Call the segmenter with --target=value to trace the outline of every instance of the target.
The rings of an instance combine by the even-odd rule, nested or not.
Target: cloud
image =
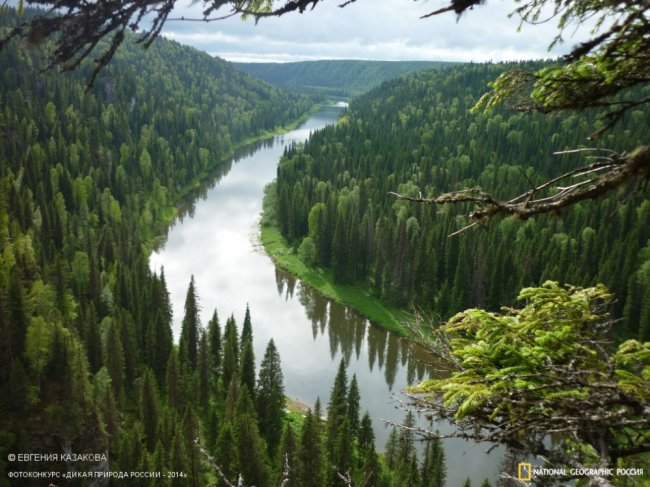
[[[557,26],[553,21],[537,26],[524,25],[518,32],[519,20],[507,16],[515,6],[513,2],[489,3],[468,13],[458,20],[452,13],[421,20],[422,15],[445,4],[441,1],[381,0],[358,0],[342,10],[337,6],[340,1],[323,2],[312,11],[301,14],[290,14],[277,18],[263,19],[257,23],[234,18],[209,23],[185,22],[169,22],[165,27],[163,35],[232,61],[271,61],[280,62],[321,59],[432,60],[449,60],[478,62],[545,58],[566,53],[569,47],[587,36],[588,28],[579,29],[571,41],[549,53],[547,48],[557,32]],[[201,17],[200,8],[188,6],[177,11],[175,15]]]

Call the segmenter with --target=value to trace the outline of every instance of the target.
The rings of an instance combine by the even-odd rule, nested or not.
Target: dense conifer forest
[[[219,168],[235,148],[296,121],[311,108],[311,99],[266,84],[211,56],[161,38],[144,51],[130,35],[90,88],[86,85],[95,66],[87,59],[72,73],[49,69],[43,55],[52,44],[26,49],[15,42],[0,51],[0,442],[0,485],[43,485],[42,479],[23,477],[12,483],[11,473],[49,471],[78,478],[70,483],[85,485],[112,472],[128,475],[128,485],[165,485],[416,486],[445,485],[444,452],[439,439],[429,439],[417,453],[412,412],[405,416],[403,429],[393,429],[382,456],[377,451],[370,415],[360,412],[359,384],[341,360],[325,408],[318,400],[305,416],[286,411],[281,359],[272,339],[256,367],[252,315],[265,311],[245,309],[239,326],[233,315],[222,321],[214,309],[202,317],[194,278],[188,284],[179,343],[172,337],[172,310],[164,271],[153,273],[148,266],[149,251],[176,213],[175,206],[198,182]],[[521,288],[551,280],[586,286],[602,282],[615,293],[614,312],[624,320],[616,329],[617,336],[650,340],[650,205],[641,188],[630,188],[557,215],[522,221],[506,217],[448,239],[464,222],[465,207],[430,207],[387,196],[391,190],[411,197],[479,186],[505,198],[579,164],[578,155],[552,156],[553,151],[589,146],[616,150],[642,144],[647,134],[647,109],[632,109],[624,121],[593,143],[585,138],[599,126],[596,111],[553,118],[502,111],[475,115],[469,112],[487,85],[507,66],[486,64],[428,71],[393,80],[354,100],[337,124],[318,132],[305,144],[288,147],[279,167],[277,182],[269,190],[280,230],[308,265],[330,268],[337,283],[370,282],[377,297],[405,308],[416,307],[444,318],[472,306],[495,310],[512,303]],[[345,94],[363,92],[380,80],[423,67],[418,63],[337,63],[319,63],[312,79],[298,66],[292,86]],[[0,33],[17,21],[12,9],[0,9]],[[13,453],[29,452],[32,460],[16,464]]]
[[[418,460],[412,435],[394,433],[407,464],[396,457],[384,462],[376,451],[371,418],[360,410],[356,377],[348,378],[342,361],[326,409],[318,404],[305,415],[287,412],[280,357],[271,339],[257,371],[250,309],[246,309],[240,327],[232,316],[221,322],[215,309],[203,327],[193,277],[187,291],[179,344],[173,343],[171,305],[164,273],[151,273],[147,261],[152,242],[174,215],[174,205],[241,143],[295,121],[311,108],[309,99],[277,89],[232,68],[228,63],[170,41],[160,40],[143,52],[130,38],[88,91],[89,63],[71,73],[44,70],[43,51],[13,45],[0,52],[0,347],[0,485],[42,485],[43,479],[12,475],[54,471],[53,479],[83,486],[120,472],[113,480],[123,485],[234,485],[240,478],[244,485],[337,486],[353,478],[355,485],[402,485],[410,479],[445,478],[444,453],[438,440],[430,442],[427,456]],[[14,21],[14,12],[2,10],[2,30]],[[30,461],[16,463],[14,453],[30,453]]]
[[[595,141],[586,140],[600,125],[596,111],[550,117],[506,111],[474,114],[469,111],[491,82],[508,65],[478,64],[418,73],[386,83],[353,101],[336,126],[330,126],[315,134],[305,145],[288,148],[279,167],[275,191],[278,228],[307,263],[332,269],[334,280],[341,283],[370,282],[379,297],[402,306],[423,309],[444,319],[466,308],[479,307],[494,310],[512,303],[521,288],[553,280],[582,286],[603,283],[616,294],[615,313],[625,319],[616,328],[619,337],[650,338],[650,203],[639,188],[630,188],[559,214],[522,221],[512,217],[490,222],[450,238],[446,237],[466,224],[467,207],[450,206],[438,207],[412,203],[388,196],[390,191],[413,197],[434,195],[477,186],[501,198],[513,197],[550,178],[579,165],[585,155],[598,156],[598,152],[554,156],[552,152],[593,146],[616,150],[642,144],[648,132],[648,108],[632,110],[623,121]]]
[[[385,81],[408,73],[430,69],[437,69],[450,66],[455,63],[432,61],[378,61],[356,60],[321,60],[285,63],[232,63],[237,67],[272,84],[289,89],[338,96],[348,97],[362,94]]]
[[[170,304],[164,274],[151,274],[146,259],[152,238],[170,221],[175,203],[195,183],[220,164],[238,143],[294,121],[311,108],[308,99],[281,91],[236,70],[227,63],[169,41],[160,40],[144,52],[130,40],[100,76],[93,89],[86,92],[89,64],[72,73],[44,72],[43,50],[9,46],[0,53],[0,344],[0,485],[8,485],[11,471],[132,471],[183,472],[188,486],[216,483],[216,474],[194,443],[197,438],[229,476],[242,475],[247,484],[272,485],[284,469],[284,451],[291,449],[291,470],[297,475],[297,442],[317,442],[312,450],[325,475],[326,449],[320,449],[320,411],[310,417],[312,431],[287,424],[279,356],[270,342],[257,378],[251,345],[253,328],[247,309],[239,338],[234,318],[227,319],[222,333],[216,312],[204,330],[199,319],[193,281],[188,290],[180,345],[173,345]],[[8,452],[54,453],[79,452],[107,455],[95,462],[64,463],[51,456],[49,461],[18,464],[6,461]],[[360,435],[359,459],[379,472],[371,429],[357,418],[346,439]],[[14,12],[2,10],[2,30],[14,21]],[[11,485],[42,485],[42,481],[22,478]],[[175,484],[179,479],[152,479],[155,485]],[[128,485],[149,485],[150,479],[130,480]],[[253,451],[258,463],[243,462]],[[347,392],[337,400],[349,401]]]

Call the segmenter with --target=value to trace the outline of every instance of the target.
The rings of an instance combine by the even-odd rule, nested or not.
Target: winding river
[[[349,378],[356,373],[361,395],[361,412],[370,411],[375,429],[377,447],[382,450],[389,432],[382,419],[399,422],[405,417],[398,407],[399,392],[407,385],[422,380],[434,371],[428,370],[426,353],[418,347],[369,322],[350,308],[331,302],[288,274],[276,268],[258,242],[258,226],[264,186],[275,177],[277,164],[287,144],[305,141],[311,132],[335,121],[344,104],[320,109],[298,128],[286,134],[248,146],[222,165],[211,180],[193,194],[169,230],[165,244],[151,255],[150,267],[157,272],[164,268],[174,312],[174,336],[178,339],[183,314],[184,300],[190,278],[194,276],[204,325],[216,308],[223,328],[227,316],[233,315],[240,327],[248,304],[251,312],[256,360],[258,367],[269,339],[273,338],[280,354],[287,395],[312,407],[318,397],[326,406],[339,362],[345,358]],[[485,454],[486,446],[448,439],[445,443],[448,487],[460,486],[468,476],[477,487],[487,477],[494,484],[502,453]],[[443,432],[449,427],[437,425]]]

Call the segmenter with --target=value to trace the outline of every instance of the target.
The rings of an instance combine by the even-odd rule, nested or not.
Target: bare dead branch
[[[388,193],[398,198],[418,203],[440,205],[464,203],[474,203],[474,209],[466,216],[475,222],[449,235],[456,235],[490,218],[513,215],[525,219],[541,214],[560,211],[568,208],[579,202],[598,197],[609,191],[623,187],[632,182],[647,182],[650,178],[650,146],[640,146],[629,154],[618,154],[611,151],[605,162],[594,163],[565,173],[507,201],[500,200],[479,188],[475,188],[443,194],[432,198],[406,196],[393,192]],[[558,192],[552,195],[536,199],[532,198],[536,193],[570,177],[576,177],[590,175],[589,179],[566,186],[558,187]],[[583,151],[583,149],[563,152],[566,153]],[[598,172],[598,176],[593,175]]]
[[[239,477],[237,486],[231,482],[225,475],[223,471],[216,461],[214,457],[209,454],[202,446],[200,443],[199,438],[195,438],[194,443],[196,447],[201,454],[204,458],[213,468],[219,477],[224,483],[228,487],[237,487],[241,485],[242,481],[241,476]]]

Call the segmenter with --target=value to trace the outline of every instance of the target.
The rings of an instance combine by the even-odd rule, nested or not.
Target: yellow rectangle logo
[[[531,481],[532,479],[532,464],[528,463],[519,463],[518,466],[518,480],[523,481]]]

